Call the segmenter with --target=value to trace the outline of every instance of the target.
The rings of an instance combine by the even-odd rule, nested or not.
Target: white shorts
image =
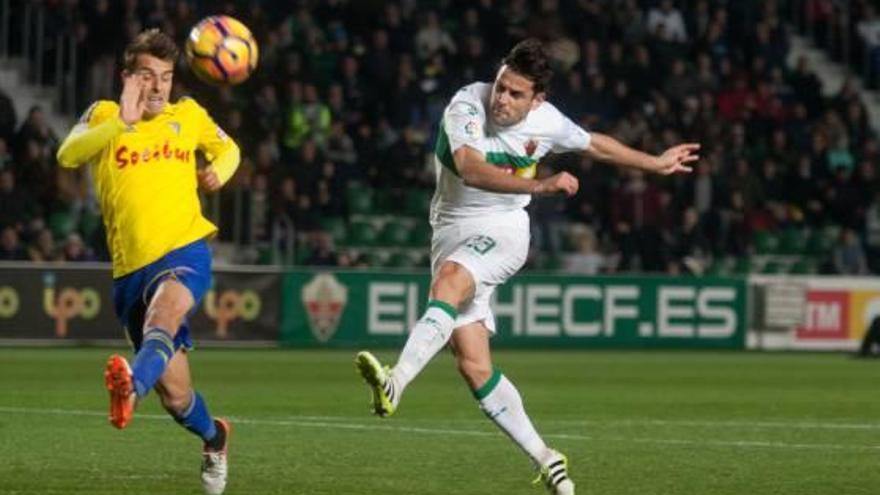
[[[475,293],[473,299],[462,306],[454,325],[454,329],[480,320],[494,335],[495,331],[495,320],[490,305],[491,298],[496,286],[501,285],[521,269],[527,258],[530,241],[529,220],[528,215],[523,209],[509,212],[493,214],[473,219],[462,220],[435,228],[433,233],[431,251],[432,276],[436,274],[444,261],[453,261],[465,267],[473,276],[475,283]]]

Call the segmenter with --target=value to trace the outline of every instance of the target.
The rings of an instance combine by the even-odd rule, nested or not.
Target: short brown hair
[[[533,82],[534,93],[546,92],[553,74],[552,68],[550,66],[549,58],[542,44],[538,39],[530,38],[522,41],[514,46],[502,62],[515,72],[525,77]]]
[[[128,71],[135,71],[138,55],[145,54],[153,56],[157,58],[175,63],[179,56],[179,50],[175,42],[167,35],[161,32],[159,29],[153,28],[144,31],[137,35],[127,46],[124,53],[124,68]]]

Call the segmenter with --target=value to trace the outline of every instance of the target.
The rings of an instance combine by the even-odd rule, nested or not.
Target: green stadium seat
[[[417,260],[415,260],[411,254],[405,251],[397,251],[389,256],[384,265],[389,268],[410,269],[417,266]]]
[[[719,257],[714,259],[712,263],[708,268],[705,273],[705,275],[710,276],[721,276],[729,274],[731,270],[731,266],[733,265],[733,260],[727,256],[723,258]]]
[[[811,236],[808,239],[806,247],[806,254],[814,256],[826,256],[830,253],[837,239],[837,235],[833,229],[820,229],[813,232]]]
[[[50,214],[47,220],[47,225],[52,234],[55,239],[63,239],[76,230],[76,220],[73,214],[66,210],[58,210]]]
[[[387,250],[381,249],[372,249],[362,254],[369,268],[374,268],[385,267],[389,264],[390,254]]]
[[[752,240],[756,254],[771,254],[776,252],[779,246],[779,239],[775,234],[765,231],[759,231],[754,234]]]
[[[797,229],[791,228],[785,230],[780,236],[779,252],[791,255],[800,255],[805,253],[806,251],[808,240],[808,232],[802,229]]]
[[[352,223],[348,239],[350,244],[360,246],[371,246],[375,244],[379,233],[373,223],[366,221],[357,221]]]
[[[761,273],[766,274],[778,274],[785,273],[785,271],[783,263],[777,260],[768,260],[761,269]]]
[[[432,194],[430,191],[419,189],[411,189],[406,192],[405,199],[405,210],[407,214],[416,217],[424,217],[429,213]]]
[[[815,274],[817,270],[816,265],[813,261],[808,258],[802,258],[793,263],[789,271],[791,274],[800,275],[804,275]]]
[[[752,263],[750,258],[746,257],[737,257],[733,265],[733,273],[742,275],[750,273],[752,270]]]
[[[79,223],[78,230],[85,240],[91,239],[100,226],[103,218],[96,212],[89,211],[88,209],[84,209],[81,215]]]
[[[407,227],[404,223],[395,220],[391,220],[386,223],[380,235],[380,241],[382,245],[398,247],[405,247],[410,245],[411,229]]]
[[[328,217],[321,220],[321,225],[324,230],[329,233],[333,240],[336,246],[343,245],[346,243],[348,236],[348,229],[344,218],[338,217]]]
[[[413,227],[410,238],[410,244],[412,247],[423,248],[429,247],[432,239],[432,229],[426,220],[419,222]]]
[[[383,189],[375,190],[375,194],[373,199],[374,203],[374,208],[379,211],[386,213],[398,213],[400,208],[399,193]]]
[[[374,199],[372,190],[367,187],[363,187],[357,188],[353,187],[349,187],[346,192],[346,198],[348,206],[348,211],[352,214],[367,214],[375,212],[374,205]]]

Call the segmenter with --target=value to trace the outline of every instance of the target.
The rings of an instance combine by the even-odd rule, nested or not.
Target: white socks
[[[454,322],[457,317],[457,309],[442,301],[430,300],[427,308],[421,319],[414,326],[400,355],[397,363],[391,371],[391,378],[393,382],[395,399],[398,401],[404,389],[421,371],[434,356],[445,346],[452,334]]]
[[[473,392],[475,397],[479,402],[481,409],[487,417],[497,424],[533,461],[538,466],[543,465],[551,452],[538,434],[525,411],[520,394],[513,384],[495,368],[491,377],[481,388]]]

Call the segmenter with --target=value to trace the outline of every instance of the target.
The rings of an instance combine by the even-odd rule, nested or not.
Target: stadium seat
[[[735,261],[733,267],[733,273],[742,275],[750,273],[752,269],[752,262],[750,258],[746,257],[738,257]]]
[[[350,214],[367,214],[375,212],[374,207],[373,195],[372,190],[368,187],[364,186],[362,187],[349,187],[346,192],[346,198]]]
[[[410,244],[412,247],[425,248],[430,246],[432,235],[432,229],[427,221],[421,221],[414,226],[410,237]]]
[[[837,232],[833,229],[824,228],[826,229],[816,229],[808,239],[806,247],[806,254],[814,256],[824,256],[830,254],[837,237]]]
[[[807,275],[816,273],[816,266],[814,262],[808,258],[802,258],[793,263],[789,271],[791,274],[800,275]]]
[[[324,230],[330,234],[336,246],[345,244],[348,237],[348,231],[345,220],[340,217],[328,217],[321,220],[321,225]]]
[[[371,246],[375,244],[377,240],[377,230],[373,223],[365,221],[357,221],[352,223],[348,240],[349,240],[349,244],[360,246]]]
[[[754,234],[752,239],[756,254],[771,254],[776,252],[779,246],[779,238],[774,234],[767,231],[759,231]]]
[[[79,222],[78,230],[84,239],[91,239],[92,237],[100,226],[103,218],[97,212],[89,211],[89,209],[84,209],[81,215]]]
[[[784,265],[781,261],[772,259],[767,261],[761,269],[761,273],[766,274],[778,274],[785,273]]]
[[[384,264],[385,267],[402,269],[413,268],[415,265],[414,261],[408,252],[402,251],[396,251],[388,257]]]
[[[369,267],[384,267],[388,265],[390,257],[390,253],[384,249],[372,249],[365,252],[363,255]]]
[[[385,225],[380,236],[380,241],[382,245],[398,247],[404,247],[409,246],[411,234],[411,229],[407,227],[404,223],[394,220],[390,220]]]
[[[59,210],[50,214],[47,221],[47,225],[55,239],[63,239],[76,230],[76,220],[73,214],[66,210]]]
[[[411,189],[406,192],[405,201],[405,210],[407,214],[411,216],[424,218],[429,212],[432,195],[430,191],[419,189]]]
[[[796,255],[805,254],[809,236],[806,230],[792,228],[784,230],[780,236],[780,242],[778,251],[783,254]]]
[[[719,257],[714,259],[712,263],[708,268],[705,273],[705,275],[710,276],[721,276],[729,274],[731,270],[731,266],[733,265],[733,260],[728,257]]]

